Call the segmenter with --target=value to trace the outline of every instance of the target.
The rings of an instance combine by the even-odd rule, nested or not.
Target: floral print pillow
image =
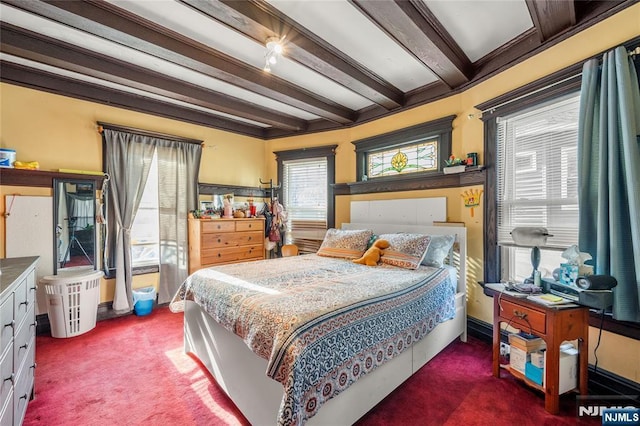
[[[355,259],[361,257],[364,253],[373,234],[372,230],[346,230],[330,228],[325,235],[323,242],[317,253],[320,256],[350,259]]]
[[[417,269],[425,256],[430,244],[431,237],[427,235],[406,233],[396,233],[394,234],[382,234],[377,238],[387,240],[390,244],[389,248],[385,250],[381,259],[382,263],[396,266],[408,269]]]

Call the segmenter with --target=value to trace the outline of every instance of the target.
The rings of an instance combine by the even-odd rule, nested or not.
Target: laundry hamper
[[[94,328],[96,324],[98,306],[100,294],[100,282],[103,275],[102,271],[66,271],[59,275],[45,276],[39,281],[44,287],[46,295],[46,302],[52,337],[57,338],[67,338],[82,334]]]

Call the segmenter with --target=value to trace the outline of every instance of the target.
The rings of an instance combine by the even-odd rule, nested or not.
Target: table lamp
[[[523,281],[526,283],[535,283],[536,272],[537,272],[540,262],[540,251],[539,246],[544,246],[547,241],[547,237],[551,236],[546,228],[542,227],[517,227],[510,231],[515,244],[522,247],[532,247],[531,253],[532,275]]]

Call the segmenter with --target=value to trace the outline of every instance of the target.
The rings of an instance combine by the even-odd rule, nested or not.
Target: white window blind
[[[327,219],[327,162],[326,157],[283,161],[283,203],[288,215],[287,231],[293,243],[298,245],[302,252],[312,252],[316,251],[325,234]]]
[[[500,245],[514,244],[509,231],[518,226],[545,226],[553,236],[548,239],[546,248],[564,249],[578,241],[577,145],[579,102],[579,92],[560,99],[531,109],[498,119],[497,181],[498,193],[497,199],[498,241]]]

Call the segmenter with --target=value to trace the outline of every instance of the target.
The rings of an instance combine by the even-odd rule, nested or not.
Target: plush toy
[[[361,258],[352,260],[355,263],[361,264],[369,266],[375,266],[379,263],[380,258],[384,253],[384,249],[389,248],[390,244],[387,240],[381,239],[377,239],[373,244],[364,254]]]

